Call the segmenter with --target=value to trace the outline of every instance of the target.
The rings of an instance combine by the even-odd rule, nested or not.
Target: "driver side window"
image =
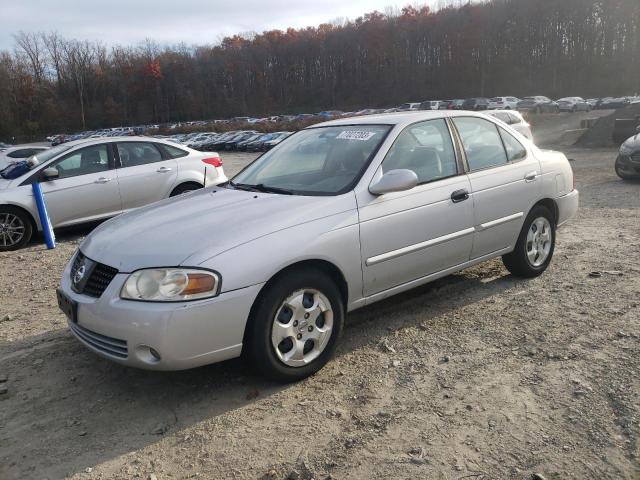
[[[59,179],[75,177],[76,176],[101,172],[109,170],[109,164],[108,153],[106,144],[101,144],[88,147],[72,152],[56,162],[51,166],[57,169],[59,174]]]

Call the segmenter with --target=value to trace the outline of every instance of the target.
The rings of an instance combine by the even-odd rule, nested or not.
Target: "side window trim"
[[[515,164],[527,159],[529,156],[529,150],[514,136],[509,132],[503,128],[497,125],[498,129],[498,133],[503,144],[503,148],[505,149],[505,153],[507,157],[507,164]],[[502,132],[503,131],[514,139],[513,140],[517,142],[524,151],[526,156],[519,158],[513,160],[509,159],[509,155],[505,144]]]

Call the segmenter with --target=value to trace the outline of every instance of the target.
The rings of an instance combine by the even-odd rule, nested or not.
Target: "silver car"
[[[137,210],[105,222],[85,239],[64,270],[58,292],[59,305],[68,317],[70,330],[89,349],[110,360],[136,367],[161,370],[185,369],[244,355],[263,373],[282,382],[300,379],[314,373],[327,362],[335,348],[348,312],[500,255],[507,269],[517,276],[534,277],[544,272],[552,259],[557,229],[575,214],[579,205],[571,168],[564,154],[540,150],[510,127],[490,117],[472,112],[419,111],[342,119],[315,125],[292,135],[239,173],[232,181]]]
[[[15,178],[0,178],[0,251],[14,250],[22,247],[28,243],[33,233],[42,229],[31,186],[35,182],[41,182],[49,216],[54,228],[105,219],[156,201],[210,185],[227,181],[219,156],[214,153],[204,153],[160,139],[127,136],[120,138],[81,140],[67,143],[41,152],[30,158],[30,163],[36,164],[31,170]]]

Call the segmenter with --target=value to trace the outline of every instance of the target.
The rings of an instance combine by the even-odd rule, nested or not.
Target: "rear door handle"
[[[453,202],[454,203],[458,203],[467,200],[469,197],[469,192],[465,189],[461,189],[453,192],[452,191],[451,198]]]
[[[111,181],[111,178],[101,177],[94,181],[94,183],[99,184],[103,184],[107,183]]]
[[[168,167],[162,167],[156,170],[158,171],[156,172],[160,173],[164,173],[172,171],[172,168]]]
[[[530,182],[531,182],[535,181],[538,175],[538,172],[536,171],[535,171],[527,173],[524,177],[525,181]]]

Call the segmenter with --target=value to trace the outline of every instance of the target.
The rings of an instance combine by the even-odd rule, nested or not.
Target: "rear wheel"
[[[344,305],[338,288],[328,276],[317,269],[293,271],[277,279],[259,298],[253,308],[245,340],[246,356],[253,366],[266,376],[278,381],[287,382],[296,381],[312,375],[323,367],[332,356],[343,327],[344,319]]]
[[[543,273],[551,262],[555,246],[555,223],[553,215],[546,207],[540,205],[533,208],[525,220],[514,251],[502,257],[504,265],[513,275],[526,278],[536,277]]]
[[[10,251],[19,249],[25,246],[31,238],[33,231],[31,220],[25,212],[17,208],[9,206],[0,206],[0,251]]]
[[[193,182],[187,182],[189,183],[184,183],[177,186],[171,193],[171,197],[179,195],[193,191],[203,188],[200,184]]]

